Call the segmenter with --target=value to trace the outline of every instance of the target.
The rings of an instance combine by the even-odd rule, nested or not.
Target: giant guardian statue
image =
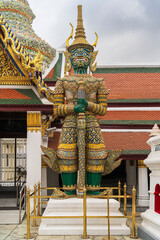
[[[94,51],[98,37],[96,33],[96,41],[93,45],[89,44],[86,38],[83,25],[82,12],[82,6],[78,5],[78,14],[77,25],[74,42],[69,46],[69,41],[73,34],[73,25],[71,35],[66,42],[66,52],[64,52],[66,59],[65,72],[69,74],[57,80],[53,93],[51,93],[52,97],[54,118],[57,117],[64,116],[65,118],[61,133],[57,150],[41,147],[44,153],[43,160],[55,171],[61,173],[63,185],[64,194],[71,195],[76,194],[77,188],[79,193],[83,192],[85,186],[87,190],[87,194],[91,194],[96,195],[101,194],[100,188],[101,180],[101,176],[111,172],[120,165],[121,160],[116,160],[121,154],[121,150],[112,151],[108,152],[106,149],[99,124],[97,120],[97,115],[102,116],[106,114],[107,108],[107,96],[109,93],[105,86],[104,79],[94,77],[92,74],[96,69],[96,65],[95,61],[98,51]]]

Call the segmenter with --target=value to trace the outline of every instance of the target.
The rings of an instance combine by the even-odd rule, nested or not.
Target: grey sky
[[[98,33],[99,37],[97,48],[99,52],[97,59],[98,65],[103,64],[111,65],[114,64],[153,64],[160,65],[160,60],[160,0],[28,0],[29,4],[37,18],[33,22],[33,28],[38,35],[52,46],[56,48],[63,44],[71,33],[70,21],[76,28],[77,12],[77,4],[83,4],[83,13],[84,25],[87,39],[90,43],[94,43],[95,39],[95,31]]]

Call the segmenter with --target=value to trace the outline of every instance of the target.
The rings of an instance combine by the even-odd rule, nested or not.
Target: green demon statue
[[[53,94],[53,106],[54,116],[65,116],[65,118],[60,137],[57,151],[42,147],[44,154],[43,159],[53,170],[61,173],[64,192],[69,195],[76,194],[77,184],[77,178],[78,180],[78,188],[79,192],[83,191],[84,185],[87,189],[87,194],[100,194],[99,187],[100,189],[101,176],[109,173],[121,164],[121,160],[116,160],[121,154],[121,150],[108,152],[105,147],[100,127],[96,117],[96,115],[102,116],[106,114],[107,108],[107,96],[109,92],[107,91],[103,80],[95,77],[87,73],[95,71],[96,67],[94,63],[97,53],[97,51],[94,52],[94,46],[96,46],[97,38],[94,45],[89,44],[86,39],[83,25],[82,14],[82,7],[81,4],[78,8],[78,18],[75,39],[71,45],[69,45],[69,40],[73,34],[73,26],[71,35],[67,40],[67,51],[64,52],[66,59],[66,72],[70,72],[73,67],[74,73],[67,75],[57,81]]]

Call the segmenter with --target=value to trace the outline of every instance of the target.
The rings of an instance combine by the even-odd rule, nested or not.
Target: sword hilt
[[[85,100],[85,93],[84,82],[82,78],[79,82],[78,96],[78,98],[84,98]]]

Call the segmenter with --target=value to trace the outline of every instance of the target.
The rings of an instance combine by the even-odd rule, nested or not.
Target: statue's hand
[[[88,103],[86,99],[82,98],[78,98],[80,99],[77,99],[77,103],[80,104],[84,105],[86,109],[88,107]]]
[[[84,105],[80,104],[75,106],[74,107],[74,112],[77,113],[84,113],[86,111],[86,107]]]

